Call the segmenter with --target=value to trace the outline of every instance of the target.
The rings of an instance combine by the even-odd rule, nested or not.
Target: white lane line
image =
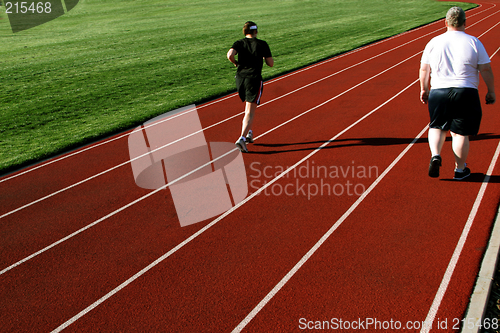
[[[497,49],[491,56],[490,59],[492,58],[499,52],[500,48],[500,47],[498,48]]]
[[[500,11],[496,11],[498,12],[495,12],[485,17],[480,20],[479,20],[473,24],[470,25],[466,27],[466,29],[470,29],[468,28],[475,26],[477,24],[478,24],[483,21],[499,13]],[[481,35],[481,36],[486,33],[486,32]],[[479,35],[478,39],[480,37]]]
[[[65,155],[57,158],[52,159],[42,164],[33,167],[26,170],[4,178],[0,179],[0,183],[22,176],[31,172],[50,165],[63,160],[82,153],[90,150],[113,142],[128,137],[133,130],[131,131],[113,138],[93,144],[87,147]],[[169,118],[168,120],[170,120],[193,111],[191,110]],[[156,123],[147,125],[143,127],[145,129],[156,125],[165,121],[165,120]]]
[[[178,245],[174,248],[131,277],[107,294],[52,331],[53,333],[62,331],[76,321],[91,311],[124,288],[129,285],[143,275],[189,243],[230,214],[262,192],[270,186],[307,160],[342,135],[362,121],[396,98],[418,82],[418,79],[399,92],[343,130],[330,139],[326,141],[320,146],[266,184],[216,219]],[[371,191],[371,188],[375,186],[374,184],[381,180],[382,175],[385,175],[388,171],[389,167],[370,187],[367,191]],[[419,138],[417,137],[410,145],[411,145]],[[367,192],[360,197],[366,197]],[[426,128],[419,134],[423,134]],[[410,148],[408,146],[404,153]],[[395,165],[395,161],[390,167]]]
[[[477,37],[480,38],[484,36],[484,35],[493,29],[500,24],[500,22],[498,22],[498,23],[494,25],[489,29],[483,33],[479,36]],[[500,11],[498,11],[493,14],[489,16],[491,16],[500,12]]]
[[[356,49],[320,62],[316,64],[308,66],[306,68],[295,71],[292,73],[284,75],[266,82],[266,84],[271,84],[311,69],[328,63],[367,49],[405,35],[428,27],[431,25],[441,22],[441,20],[439,20],[424,26],[404,32],[382,40]],[[97,143],[69,154],[49,161],[13,175],[0,179],[0,183],[13,179],[52,164],[87,151],[112,142],[126,137],[131,133],[127,133],[108,140]],[[220,98],[214,101],[198,106],[199,109],[218,103],[236,96],[238,95],[234,93],[224,97]],[[497,6],[495,4],[494,6],[469,16],[469,18],[478,15]],[[427,34],[413,40],[405,45],[429,35]],[[241,114],[230,117],[227,120],[231,119]],[[157,125],[156,123],[154,124],[150,124],[149,127]],[[434,33],[439,30],[436,30],[430,34]],[[477,9],[481,8],[483,6],[479,6]],[[219,124],[223,122],[222,120]]]
[[[1,275],[41,254],[66,241],[111,217],[134,205],[168,187],[191,174],[225,156],[224,154],[217,159],[209,162],[156,190],[145,195],[118,209],[95,221],[84,227],[61,239],[11,265],[0,271],[0,275]],[[294,117],[258,136],[254,138],[256,140],[272,132],[298,118],[303,116],[320,107],[340,97],[350,91],[375,78],[396,67],[421,53],[420,52],[412,56],[387,69],[356,85],[328,100]]]
[[[265,306],[285,285],[328,239],[337,229],[351,214],[392,169],[403,157],[409,150],[426,131],[428,127],[427,125],[400,154],[356,201],[336,222],[320,239],[278,283],[240,323],[232,332],[235,333],[241,332],[248,324]],[[417,80],[405,89],[405,90],[418,81]]]

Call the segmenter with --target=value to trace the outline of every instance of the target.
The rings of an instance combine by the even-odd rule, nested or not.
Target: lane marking
[[[492,58],[499,52],[500,48],[500,47],[498,48],[497,49],[492,55],[490,58],[491,59]]]
[[[483,36],[490,31],[500,24],[500,22],[499,22],[493,26],[485,32],[478,37],[479,38]]]
[[[13,264],[0,271],[0,275],[1,275],[26,262],[45,252],[66,241],[89,229],[94,226],[107,219],[121,212],[139,202],[161,191],[196,172],[217,161],[232,153],[238,149],[235,148],[234,150],[230,151],[207,163],[176,179],[160,188],[153,191],[143,196],[112,212],[84,227],[61,239]]]
[[[320,146],[270,181],[232,208],[178,245],[124,282],[107,294],[52,331],[53,333],[60,332],[85,315],[127,286],[182,248],[196,238],[230,214],[262,192],[270,186],[317,153],[329,144],[333,142],[339,137],[384,106],[407,90],[418,82],[418,78],[405,88],[365,115],[350,125],[330,139],[326,141]],[[367,191],[370,191],[381,179],[382,175],[386,175],[389,170],[388,169],[374,182]],[[361,197],[366,197],[367,193],[365,192]],[[421,135],[425,132],[425,128],[419,135]],[[417,137],[410,145],[411,145],[419,138]],[[407,146],[404,153],[410,149]],[[395,165],[394,161],[391,166]]]

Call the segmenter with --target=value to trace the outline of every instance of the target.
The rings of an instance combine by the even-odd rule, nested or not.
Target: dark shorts
[[[250,78],[248,77],[244,78],[237,75],[235,76],[237,90],[240,98],[243,102],[247,102],[260,104],[261,97],[263,88],[263,81],[259,78]]]
[[[464,136],[475,135],[478,133],[482,115],[480,100],[478,90],[473,88],[445,88],[443,89],[433,89],[430,91],[428,103],[430,119],[430,128],[436,128],[444,130],[449,130],[453,132]]]

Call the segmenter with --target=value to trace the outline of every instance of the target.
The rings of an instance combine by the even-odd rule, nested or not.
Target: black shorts
[[[258,78],[254,78],[248,77],[244,78],[237,75],[235,76],[237,90],[240,98],[243,102],[247,102],[260,104],[261,97],[263,88],[263,83],[262,79]]]
[[[478,133],[482,116],[482,112],[478,90],[473,88],[444,88],[442,89],[431,89],[429,96],[428,103],[430,119],[430,128],[437,128],[443,130],[449,130],[453,132],[464,136],[475,135]]]

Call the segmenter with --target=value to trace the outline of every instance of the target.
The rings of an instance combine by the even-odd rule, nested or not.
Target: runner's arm
[[[494,81],[494,77],[490,63],[486,63],[488,64],[480,64],[478,65],[478,69],[483,79],[487,86],[488,90],[487,94],[486,95],[486,102],[487,104],[491,104],[495,103],[496,98],[495,94]]]
[[[268,58],[264,58],[264,59],[266,63],[269,67],[273,67],[274,63],[274,61],[273,57],[266,57]]]
[[[419,74],[421,91],[420,94],[420,99],[422,103],[427,104],[430,90],[430,73],[431,71],[430,66],[431,65],[422,63],[420,69]]]
[[[237,53],[238,52],[234,49],[232,48],[228,51],[227,56],[228,60],[232,63],[237,67],[238,67],[238,62],[235,58],[235,56]]]

